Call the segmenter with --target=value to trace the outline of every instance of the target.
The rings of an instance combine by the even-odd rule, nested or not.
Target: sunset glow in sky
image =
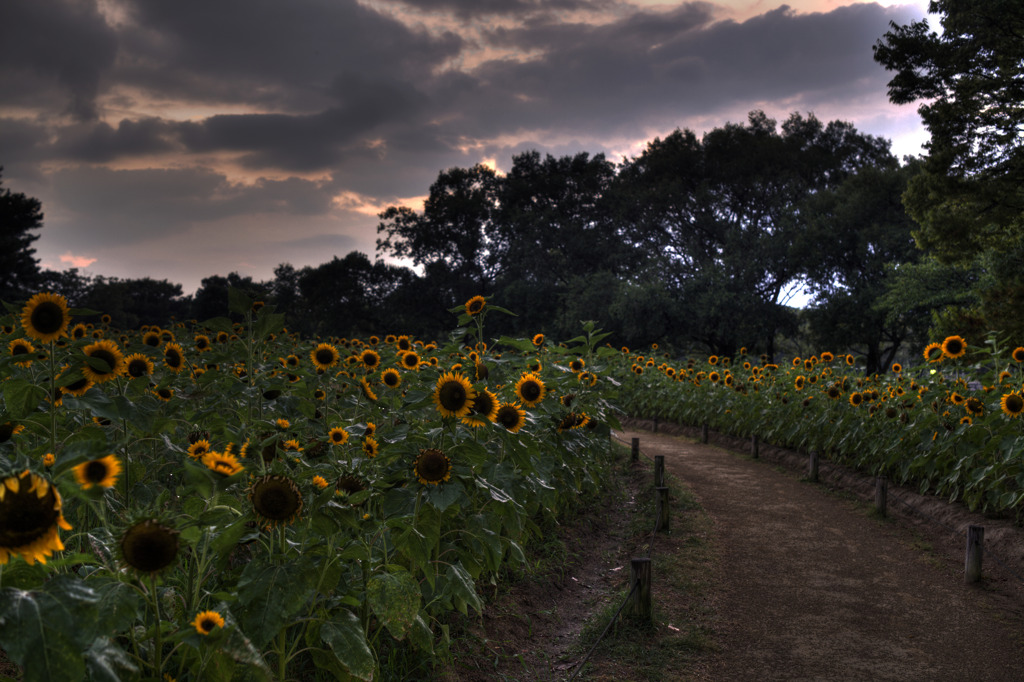
[[[202,277],[233,272],[269,280],[277,264],[317,265],[356,249],[374,257],[378,211],[400,202],[417,208],[440,170],[484,162],[507,169],[514,154],[533,149],[558,156],[584,151],[617,160],[640,153],[648,141],[682,127],[701,133],[729,122],[741,122],[755,108],[782,122],[793,111],[852,122],[860,131],[891,139],[897,155],[916,155],[927,138],[914,106],[895,107],[886,100],[887,73],[872,60],[871,47],[894,21],[901,25],[925,16],[926,1],[869,3],[833,0],[794,0],[787,6],[744,0],[687,3],[646,0],[284,0],[6,0],[0,36],[0,158],[3,187],[41,199],[46,220],[35,247],[44,267],[112,276],[168,279],[193,292]]]

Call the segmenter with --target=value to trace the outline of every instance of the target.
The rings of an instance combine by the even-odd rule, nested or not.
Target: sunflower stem
[[[50,383],[50,431],[49,435],[50,441],[50,451],[56,455],[56,404],[57,400],[55,396],[56,392],[56,382],[54,356],[55,345],[53,341],[49,341],[48,363]]]
[[[157,589],[157,578],[154,573],[151,577],[151,592],[153,599],[155,622],[154,645],[154,650],[155,674],[158,679],[160,677],[162,668],[162,627],[159,603],[159,595]]]

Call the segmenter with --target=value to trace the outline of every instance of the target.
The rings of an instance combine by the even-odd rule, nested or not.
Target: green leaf
[[[420,610],[421,595],[419,585],[408,571],[402,570],[392,573],[377,573],[369,580],[366,588],[367,598],[374,613],[395,639],[402,640],[411,627]]]
[[[103,623],[106,632],[114,633],[128,630],[135,622],[139,616],[140,610],[140,598],[138,593],[127,584],[114,580],[96,585],[96,592],[99,598],[99,622]]]
[[[44,586],[44,590],[26,591],[18,589],[3,589],[0,593],[0,644],[12,660],[24,668],[26,679],[33,680],[59,679],[74,682],[85,677],[85,665],[82,659],[82,651],[95,637],[98,595],[81,580],[67,576],[57,576]]]
[[[417,615],[409,632],[409,640],[420,650],[433,654],[433,634],[427,622],[421,615]]]
[[[255,561],[247,565],[238,581],[237,591],[240,607],[239,620],[244,630],[258,649],[263,649],[305,606],[307,601],[315,591],[316,572],[310,559],[300,558],[276,565]]]
[[[360,620],[348,610],[341,610],[336,617],[321,626],[320,635],[323,642],[329,646],[331,650],[349,673],[359,680],[369,682],[373,680],[376,666],[373,654],[366,640]]]
[[[124,650],[108,638],[101,636],[94,640],[92,644],[84,653],[85,662],[89,672],[89,680],[116,682],[127,679],[132,679],[138,671],[138,667]]]
[[[451,505],[465,497],[464,492],[459,487],[450,483],[430,487],[427,491],[426,497],[430,504],[440,511],[447,509]]]
[[[258,317],[253,326],[253,332],[255,337],[259,339],[265,338],[271,334],[279,333],[284,327],[285,315],[276,313],[266,313],[265,315],[261,309],[261,313]]]
[[[473,579],[459,561],[458,563],[449,565],[446,571],[447,585],[448,590],[455,599],[456,606],[465,616],[467,613],[466,605],[472,606],[478,612],[482,612],[484,604],[476,592]]]
[[[11,378],[3,382],[3,396],[8,415],[15,420],[24,418],[31,413],[46,396],[46,390],[25,379]]]
[[[228,303],[230,312],[244,315],[251,311],[253,300],[240,289],[233,287],[228,287]]]

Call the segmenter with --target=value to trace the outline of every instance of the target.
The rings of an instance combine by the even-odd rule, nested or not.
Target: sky
[[[206,276],[234,272],[267,281],[280,263],[315,266],[356,250],[375,258],[379,211],[394,204],[418,209],[441,170],[484,163],[507,170],[514,155],[531,149],[558,156],[587,152],[618,161],[640,155],[647,143],[680,127],[702,134],[760,109],[781,123],[792,112],[852,122],[859,131],[890,139],[896,155],[919,155],[928,136],[913,105],[896,107],[885,96],[889,74],[872,59],[871,47],[890,27],[926,17],[927,0],[875,3],[834,0],[675,2],[635,0],[6,0],[0,27],[0,163],[4,188],[40,199],[45,217],[35,253],[44,268],[115,277],[168,279],[191,294]]]

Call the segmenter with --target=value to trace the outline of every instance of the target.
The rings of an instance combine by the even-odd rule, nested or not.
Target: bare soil
[[[807,458],[798,453],[761,444],[757,461],[750,456],[750,442],[712,434],[708,446],[697,442],[700,431],[661,424],[654,434],[650,422],[633,422],[614,437],[627,443],[638,436],[644,458],[629,474],[618,499],[567,522],[559,561],[543,562],[552,569],[494,593],[483,617],[456,627],[455,661],[436,676],[446,682],[568,680],[612,608],[620,602],[628,578],[629,556],[636,555],[636,529],[629,526],[628,509],[645,486],[653,455],[665,455],[666,470],[694,494],[710,521],[706,528],[674,522],[673,533],[657,539],[657,553],[688,563],[688,589],[654,578],[655,622],[633,657],[622,655],[623,641],[610,651],[603,643],[579,680],[1024,680],[1024,532],[1009,519],[987,518],[963,507],[891,485],[886,518],[873,511],[874,480],[822,460],[817,484],[806,480]],[[984,579],[970,586],[963,581],[967,525],[985,526]],[[692,554],[706,533],[711,558],[694,564]],[[708,633],[709,643],[687,648],[699,627]],[[648,658],[659,662],[662,672],[652,674]]]

